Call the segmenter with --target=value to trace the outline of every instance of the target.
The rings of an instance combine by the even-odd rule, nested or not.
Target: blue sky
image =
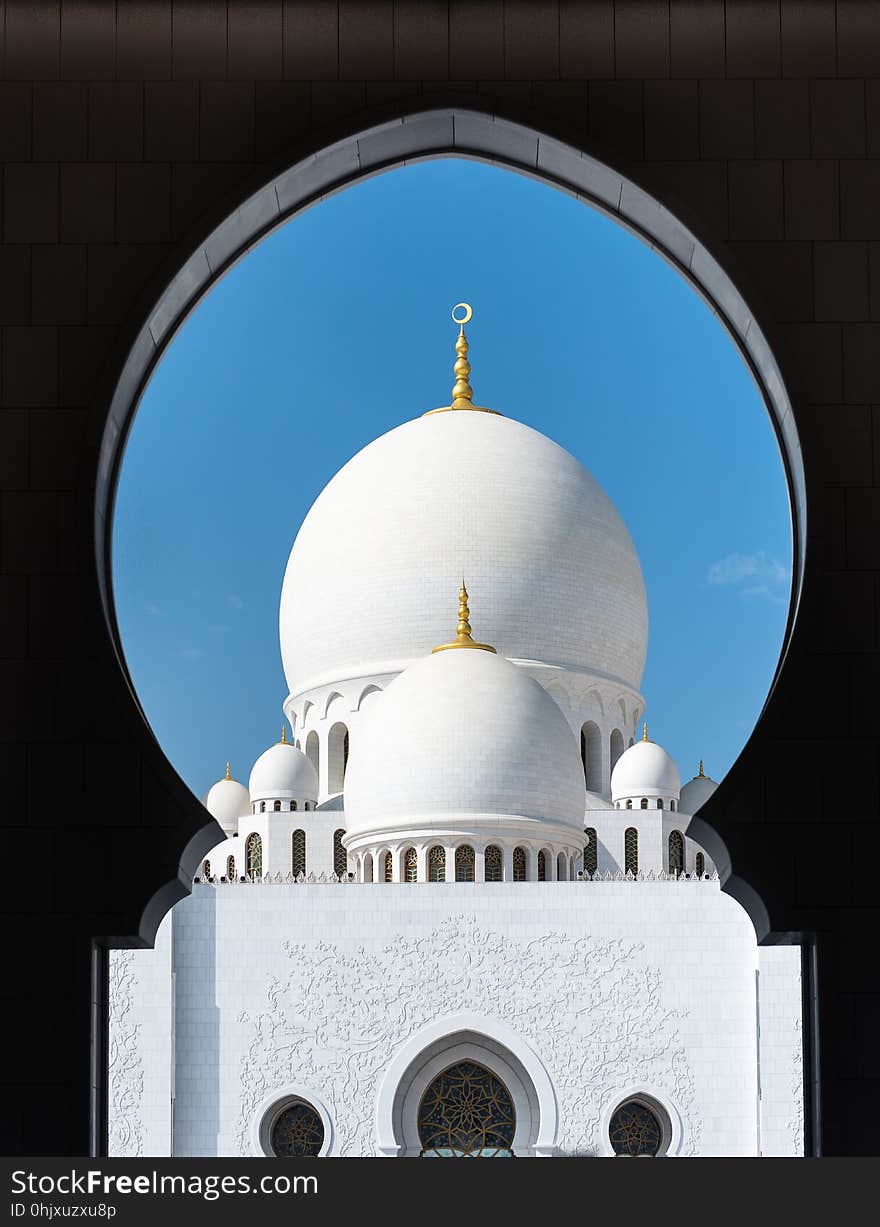
[[[648,593],[650,632],[644,687],[651,735],[671,752],[688,780],[702,756],[712,777],[721,778],[741,750],[763,705],[780,651],[789,598],[791,548],[789,507],[781,461],[765,408],[735,347],[711,312],[671,267],[618,225],[561,192],[498,168],[445,158],[409,166],[358,184],[290,221],[241,260],[204,299],[175,337],[145,391],[126,450],[116,502],[113,551],[115,596],[123,646],[145,712],[170,761],[199,796],[221,775],[227,758],[244,783],[256,756],[280,735],[285,688],[278,644],[278,600],[287,557],[301,520],[324,485],[357,450],[401,422],[448,400],[455,335],[449,308],[462,299],[475,306],[469,334],[475,399],[537,428],[576,455],[603,485],[626,521],[642,563]]]

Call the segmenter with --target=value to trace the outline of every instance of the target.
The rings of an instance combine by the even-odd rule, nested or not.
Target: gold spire
[[[643,725],[643,730],[642,741],[647,742],[649,741],[647,724],[646,721]]]
[[[281,744],[288,745],[287,741],[286,730],[286,725],[282,725]]]
[[[231,774],[231,769],[230,762],[226,763],[225,779],[228,781],[232,779]]]
[[[471,320],[473,313],[471,306],[464,302],[456,304],[452,311],[452,320],[459,325],[459,334],[455,347],[458,356],[454,365],[455,383],[451,391],[452,401],[451,405],[428,411],[428,413],[436,413],[454,410],[469,410],[490,413],[497,413],[497,411],[473,404],[473,390],[469,381],[471,368],[468,358],[469,346],[463,326]],[[460,317],[455,314],[459,311],[464,311]]]
[[[468,591],[462,578],[459,600],[458,621],[455,641],[432,648],[433,653],[456,648],[465,648],[485,650],[494,654],[497,650],[489,645],[475,642],[471,636],[471,629],[469,618]]]
[[[704,772],[704,764],[701,758],[699,762],[699,767],[698,778],[706,778]]]

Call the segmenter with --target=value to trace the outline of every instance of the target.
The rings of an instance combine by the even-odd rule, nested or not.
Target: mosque
[[[473,402],[465,325],[472,309],[459,303],[452,315],[459,328],[451,403],[393,429],[356,454],[320,493],[293,542],[280,597],[280,640],[287,686],[282,737],[255,761],[246,786],[227,768],[204,802],[227,836],[203,862],[191,893],[162,922],[154,949],[113,952],[110,1007],[110,1154],[123,1156],[648,1157],[799,1155],[804,1152],[800,950],[790,946],[759,947],[748,915],[722,889],[711,858],[688,834],[689,819],[717,786],[702,770],[682,787],[676,763],[648,734],[640,685],[647,651],[647,601],[639,560],[622,519],[597,482],[574,457],[535,430]]]

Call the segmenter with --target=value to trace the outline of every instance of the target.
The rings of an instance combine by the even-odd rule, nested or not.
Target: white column
[[[455,857],[456,845],[445,845],[445,852],[446,856],[445,877],[446,882],[455,882]]]
[[[427,867],[427,858],[428,844],[417,845],[417,881],[421,883],[427,882],[428,878]]]
[[[513,847],[504,845],[502,848],[502,879],[506,882],[513,882]]]
[[[475,883],[480,883],[485,882],[485,846],[481,847],[475,846],[475,868],[474,877]]]

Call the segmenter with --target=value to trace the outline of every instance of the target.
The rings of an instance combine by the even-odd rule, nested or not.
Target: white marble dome
[[[293,799],[316,800],[318,793],[318,779],[314,766],[302,751],[287,742],[278,742],[265,751],[256,761],[252,769],[249,781],[250,801],[255,802],[270,799]]]
[[[718,787],[718,783],[702,773],[702,763],[701,766],[701,773],[683,786],[680,798],[680,809],[689,814],[695,814],[704,803],[708,800]]]
[[[464,576],[473,593],[480,630],[502,656],[588,670],[638,689],[643,672],[647,640],[647,604],[640,564],[625,524],[601,487],[576,459],[538,431],[501,415],[466,410],[430,414],[401,425],[364,448],[338,472],[316,500],[299,530],[288,561],[280,602],[280,633],[283,664],[290,691],[296,695],[327,682],[400,670],[425,655],[445,634],[450,593]]]
[[[678,800],[680,791],[680,778],[677,766],[671,756],[655,742],[642,740],[627,749],[618,760],[611,775],[611,793],[613,802],[628,798],[666,798]]]
[[[240,782],[228,777],[218,781],[210,788],[205,799],[205,807],[227,833],[236,828],[238,818],[251,812],[249,791]]]
[[[581,841],[585,806],[584,778],[577,743],[559,707],[534,679],[499,655],[475,649],[458,649],[425,656],[394,679],[374,706],[353,744],[345,781],[345,811],[348,838],[434,828],[470,830],[494,826],[510,819],[539,827],[548,824],[571,829],[573,840]]]

